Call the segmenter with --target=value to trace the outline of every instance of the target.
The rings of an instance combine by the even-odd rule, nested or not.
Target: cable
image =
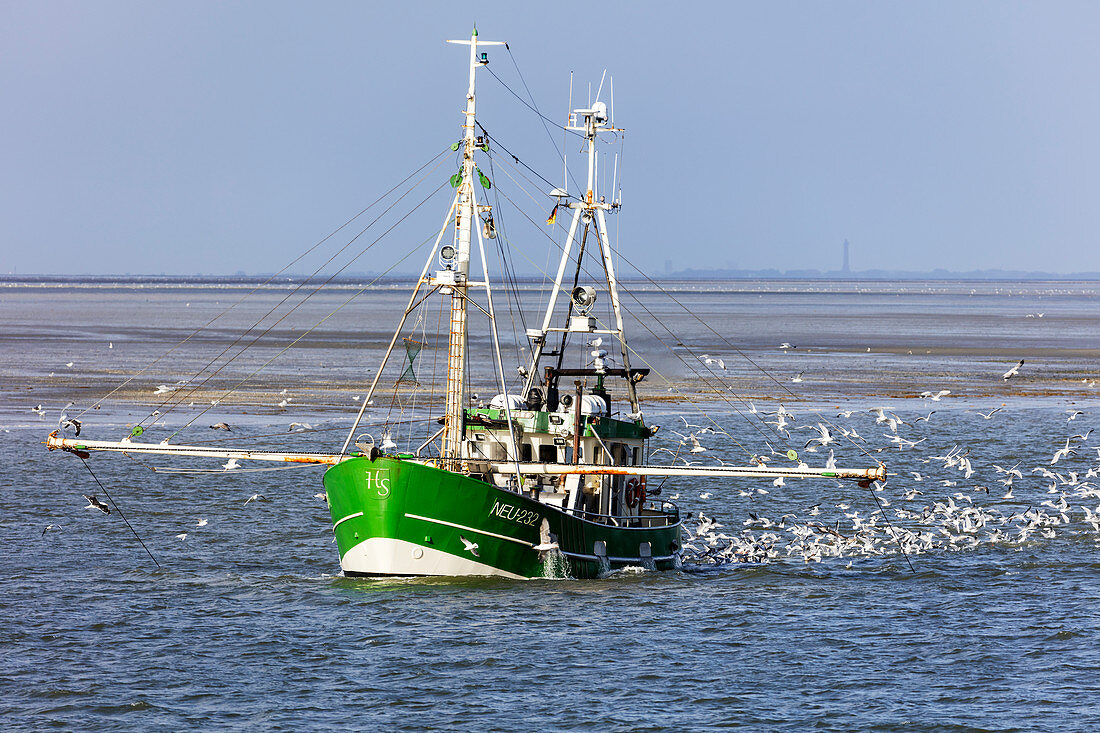
[[[444,149],[354,216],[338,227],[263,282],[247,293],[239,300],[195,330],[185,338],[156,359],[148,364],[141,370],[124,381],[77,415],[78,419],[114,394],[196,336],[234,308],[312,252],[329,239],[383,200],[404,183],[448,151]]]
[[[156,411],[170,404],[178,394],[178,400],[161,415],[167,414],[179,406],[248,349],[255,345],[259,340],[327,285],[368,250],[442,188],[446,184],[442,184],[414,208],[324,281],[318,285],[300,301],[219,367],[208,375],[197,385],[190,385],[188,390],[177,390],[156,408],[154,412],[140,421],[139,425],[156,416]],[[419,185],[432,171],[428,172],[408,191],[403,194],[319,267],[304,281],[297,286],[286,296],[198,371],[193,379],[197,378],[239,343],[261,323],[309,283],[311,279],[362,236],[369,229]]]
[[[94,480],[114,507],[117,512],[145,550],[160,570],[161,566],[133,527],[127,519],[115,500],[111,497],[105,486],[101,483],[94,473],[84,457],[80,454],[76,454],[80,459]]]
[[[317,328],[332,316],[376,283],[436,236],[434,234],[414,247],[386,270],[365,286],[356,292],[319,321],[304,332],[294,340],[261,365],[257,369],[234,385],[217,400],[175,431],[169,439],[192,424],[200,417],[205,414],[223,399],[261,371]],[[441,189],[445,183],[434,191],[412,210],[360,253],[360,255],[379,241],[395,227],[414,212]],[[345,268],[355,261],[354,259],[343,267]],[[340,273],[338,272],[331,277],[334,277]]]
[[[498,140],[487,131],[480,121],[475,123],[482,130],[483,134],[491,140],[495,146],[503,150],[512,157],[515,162],[521,165],[542,181],[553,190],[559,188],[521,160]],[[580,201],[579,197],[573,194],[567,194],[562,198],[570,198]]]

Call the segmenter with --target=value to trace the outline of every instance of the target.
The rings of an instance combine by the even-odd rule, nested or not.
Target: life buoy
[[[626,481],[625,500],[628,507],[633,508],[638,507],[646,501],[645,477],[632,477]]]

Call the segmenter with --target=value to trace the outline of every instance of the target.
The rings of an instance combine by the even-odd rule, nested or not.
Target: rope
[[[485,136],[493,142],[495,147],[498,147],[506,152],[517,163],[525,168],[541,180],[552,189],[557,188],[556,186],[536,171],[521,160],[498,140],[490,134],[480,122],[476,122],[477,126],[481,129]],[[581,200],[578,196],[571,194],[567,194],[566,197]]]
[[[446,153],[444,149],[354,216],[338,227],[263,282],[247,293],[239,300],[215,316],[205,324],[196,329],[185,338],[139,371],[111,390],[77,415],[78,418],[100,405],[107,399],[154,366],[243,302],[284,272],[311,253],[325,242],[387,197],[395,190],[438,158]]]
[[[372,286],[434,238],[434,234],[411,249],[403,256],[365,286],[353,294],[333,310],[287,345],[250,374],[231,387],[217,400],[175,431],[169,438],[173,437],[192,424],[200,417],[208,412],[218,403],[269,365],[276,359],[311,333],[336,313]],[[403,217],[361,252],[359,256],[372,247],[440,190],[446,183],[441,185],[411,211]],[[348,263],[344,267],[350,266],[354,260]],[[332,277],[336,277],[340,272],[336,272]],[[261,334],[256,340],[265,335]]]
[[[159,570],[161,567],[159,563],[133,527],[127,519],[115,500],[110,495],[106,488],[95,475],[85,458],[77,454],[86,469],[111,503],[120,516],[156,565]]]
[[[489,71],[490,75],[495,79],[522,104],[541,118],[545,122],[558,126],[557,122],[547,117],[534,106],[526,101],[494,73],[489,66],[484,67]],[[575,131],[569,130],[570,132],[578,137],[584,137],[581,133]],[[525,88],[528,86],[523,81]],[[518,73],[518,63],[516,66]],[[521,74],[521,82],[523,80]],[[514,56],[513,63],[515,64]],[[509,55],[511,55],[510,48]],[[561,155],[559,149],[559,156]]]
[[[334,273],[316,287],[278,319],[210,374],[197,385],[191,386],[188,391],[180,390],[174,392],[159,405],[154,412],[170,404],[176,396],[180,395],[178,400],[164,411],[160,416],[166,415],[180,405],[242,354],[254,345],[314,295],[321,290],[366,252],[374,246],[387,234],[446,185],[442,184],[420,203]],[[238,344],[262,322],[310,282],[312,278],[344,251],[418,186],[439,164],[438,162],[435,167],[419,180],[349,241],[285,297],[197,372],[194,379],[211,367],[215,362]],[[140,425],[157,415],[151,414],[138,423]]]

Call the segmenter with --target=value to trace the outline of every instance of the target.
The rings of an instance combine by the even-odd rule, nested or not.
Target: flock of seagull
[[[862,489],[836,481],[838,487],[845,487],[844,500],[818,504],[768,517],[768,489],[740,489],[737,496],[749,499],[755,508],[741,520],[719,520],[702,512],[693,512],[685,523],[684,564],[715,565],[784,561],[819,562],[834,558],[851,558],[968,550],[986,546],[1022,546],[1064,535],[1081,536],[1100,544],[1100,445],[1086,445],[1093,430],[1079,431],[1059,441],[1050,457],[1008,466],[980,461],[973,449],[956,445],[924,454],[915,449],[934,435],[903,437],[898,428],[929,422],[937,410],[909,421],[884,408],[840,411],[835,420],[846,419],[842,426],[829,421],[788,429],[793,415],[782,407],[770,414],[752,407],[757,414],[778,418],[767,422],[789,441],[798,444],[789,430],[805,430],[816,434],[804,443],[808,452],[838,442],[837,434],[856,447],[865,458],[893,449],[905,452],[889,462],[920,469],[901,472]],[[882,426],[887,443],[862,437],[857,429],[869,434],[874,426]],[[796,453],[772,450],[772,455],[753,457],[760,465],[777,456],[789,459]],[[1066,426],[1087,414],[1077,408],[1064,411]],[[919,395],[924,400],[939,401],[951,392],[944,390]],[[982,420],[992,420],[1004,407],[985,412],[971,411]],[[835,457],[831,448],[827,465],[835,467]],[[701,500],[711,499],[711,491],[699,493]],[[871,429],[854,423],[859,419],[870,423]],[[785,485],[780,478],[773,485]]]

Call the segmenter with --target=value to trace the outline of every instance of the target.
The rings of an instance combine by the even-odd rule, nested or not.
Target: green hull
[[[552,577],[592,578],[617,567],[640,566],[664,571],[679,565],[680,519],[676,510],[632,521],[658,523],[662,526],[614,526],[585,519],[468,476],[409,461],[384,456],[373,460],[360,456],[333,466],[323,476],[343,569],[346,575],[500,575],[519,578]],[[547,532],[559,550],[535,549],[547,541]]]

